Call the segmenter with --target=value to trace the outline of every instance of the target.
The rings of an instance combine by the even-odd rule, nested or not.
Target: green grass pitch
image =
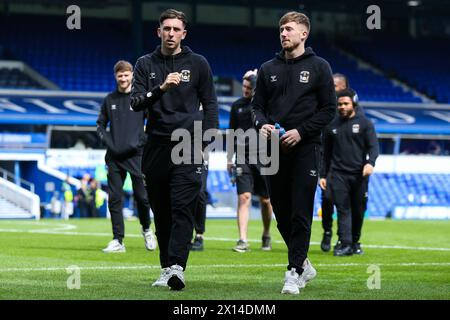
[[[273,220],[272,229],[273,251],[267,252],[260,250],[261,221],[250,220],[249,231],[251,251],[247,253],[236,253],[231,250],[237,239],[237,226],[235,220],[208,220],[204,252],[191,252],[185,274],[186,288],[180,292],[171,291],[167,288],[155,288],[150,285],[159,275],[159,251],[149,252],[145,250],[137,221],[126,221],[126,253],[106,254],[101,251],[111,238],[111,225],[108,219],[68,221],[54,220],[30,221],[0,220],[0,299],[77,299],[224,300],[244,300],[375,299],[450,299],[450,221],[365,221],[362,242],[365,254],[361,256],[335,257],[330,253],[322,253],[319,246],[322,231],[320,221],[314,221],[309,257],[319,274],[296,296],[280,294],[287,262],[287,251]],[[65,270],[72,265],[80,268],[80,289],[68,289],[67,283],[72,274]],[[380,289],[369,289],[368,285],[375,276],[371,268],[379,268]]]

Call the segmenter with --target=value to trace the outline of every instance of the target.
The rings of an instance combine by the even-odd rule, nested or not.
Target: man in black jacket
[[[143,156],[143,172],[151,207],[154,213],[157,238],[160,250],[160,263],[162,268],[160,277],[152,286],[168,286],[175,290],[180,290],[185,287],[184,275],[193,233],[194,215],[202,185],[202,173],[203,169],[201,143],[198,148],[196,143],[188,144],[191,149],[182,155],[190,157],[190,161],[177,164],[172,155],[176,150],[177,141],[170,141],[175,129],[183,129],[192,135],[197,124],[201,124],[201,132],[218,127],[218,107],[211,70],[207,61],[203,56],[194,53],[186,46],[181,46],[181,42],[186,36],[186,19],[184,13],[173,9],[168,9],[160,15],[158,34],[162,43],[153,52],[142,57],[137,60],[134,74],[132,90],[132,107],[134,111],[147,110],[148,118],[146,130],[148,137]]]
[[[324,151],[323,155],[324,171],[323,177],[327,177],[327,173],[331,171],[330,178],[320,178],[320,185],[322,189],[327,189],[327,179],[331,180],[332,197],[336,206],[338,214],[338,229],[339,243],[334,250],[334,256],[346,256],[351,255],[356,251],[361,250],[359,241],[363,222],[365,204],[364,200],[367,189],[367,180],[372,173],[378,153],[378,144],[373,124],[360,112],[356,112],[355,93],[352,89],[345,89],[337,93],[339,117],[335,118],[327,128],[324,134]]]
[[[124,235],[123,206],[123,185],[128,171],[131,177],[134,197],[137,203],[138,214],[147,250],[154,250],[156,246],[156,240],[150,227],[149,205],[147,195],[142,181],[141,164],[142,151],[146,138],[144,131],[144,123],[145,117],[144,112],[136,113],[131,110],[130,103],[131,82],[133,71],[133,67],[129,62],[121,60],[114,65],[114,72],[117,85],[117,89],[106,96],[101,107],[97,122],[97,132],[102,141],[107,145],[107,151],[105,161],[108,168],[108,207],[110,212],[113,232],[113,239],[103,251],[108,252],[125,252],[125,246],[123,242]],[[110,129],[109,133],[106,129],[109,123]]]
[[[283,50],[273,59],[263,64],[258,75],[255,94],[252,100],[254,123],[263,135],[269,138],[275,138],[280,133],[273,124],[279,123],[286,131],[280,139],[282,151],[279,155],[279,171],[270,177],[269,182],[271,203],[277,220],[277,226],[288,248],[288,270],[285,274],[285,282],[281,293],[296,294],[317,274],[307,257],[310,241],[314,199],[317,184],[320,137],[321,131],[335,117],[336,101],[331,69],[327,61],[317,56],[310,47],[305,49],[305,42],[309,34],[310,24],[309,19],[306,15],[296,12],[289,12],[280,19],[280,39]]]
[[[233,138],[233,148],[227,151],[228,162],[227,169],[230,174],[234,169],[236,173],[236,183],[238,198],[237,219],[238,225],[239,239],[233,250],[237,252],[243,253],[250,250],[250,246],[247,240],[248,226],[252,194],[258,195],[260,199],[262,222],[263,220],[262,246],[262,250],[267,251],[271,250],[270,226],[272,218],[272,207],[270,202],[268,186],[267,176],[261,174],[261,163],[250,163],[250,154],[256,155],[259,149],[255,146],[253,151],[244,133],[243,137],[238,135],[236,141]],[[234,130],[241,129],[245,132],[250,129],[254,130],[252,120],[250,104],[256,85],[257,69],[246,72],[243,78],[242,85],[242,90],[243,96],[232,104],[230,115],[229,128]],[[232,159],[237,150],[238,144],[245,149],[244,163],[239,163],[238,158],[233,164]]]
[[[331,247],[332,232],[333,218],[334,206],[331,193],[331,188],[327,188],[326,190],[322,190],[321,195],[321,204],[322,222],[322,226],[324,231],[323,236],[321,243],[321,250],[325,252],[330,251]],[[350,86],[347,78],[344,74],[336,73],[333,76],[335,91],[337,92],[341,90],[346,89]],[[320,170],[321,174],[320,177],[322,177],[323,169]],[[321,167],[323,168],[323,163]]]

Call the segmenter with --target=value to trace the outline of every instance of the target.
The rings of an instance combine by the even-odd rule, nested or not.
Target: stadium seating
[[[211,65],[214,73],[240,80],[244,71],[258,67],[264,62],[274,57],[276,52],[280,51],[277,29],[271,28],[256,28],[212,26],[202,27],[198,26],[190,29],[190,34],[186,39],[185,43],[192,46],[196,51],[204,53]],[[352,86],[358,93],[361,100],[403,102],[421,102],[422,100],[392,83],[389,79],[384,76],[371,71],[358,68],[357,62],[342,53],[339,48],[318,37],[307,41],[307,46],[311,46],[316,53],[330,62],[333,72],[339,72],[345,74],[349,77]],[[205,41],[205,39],[217,39],[217,41]],[[144,30],[151,30],[151,26],[149,25]],[[148,49],[153,49],[155,42]],[[152,37],[149,32],[148,37]]]
[[[450,66],[447,62],[450,55],[450,45],[448,40],[436,39],[409,39],[405,38],[401,39],[384,35],[370,40],[365,40],[353,41],[345,43],[345,47],[349,50],[378,66],[386,72],[405,82],[419,91],[423,92],[440,103],[450,103]]]
[[[119,58],[134,61],[132,55],[131,22],[103,19],[83,19],[82,30],[67,30],[63,17],[47,17],[43,20],[40,16],[13,15],[14,22],[0,21],[0,38],[5,46],[18,59],[24,60],[50,80],[58,84],[62,89],[80,91],[109,91],[115,86],[112,74],[112,66]],[[188,27],[189,34],[184,43],[208,58],[215,75],[231,77],[239,81],[246,70],[260,66],[263,62],[273,57],[280,49],[277,28],[254,28],[230,26],[207,26],[197,25]],[[357,91],[362,100],[387,101],[420,102],[420,98],[416,97],[393,84],[387,77],[358,67],[356,62],[345,55],[335,46],[317,37],[307,41],[307,45],[312,46],[316,53],[329,61],[334,72],[340,72],[349,76],[352,85]],[[153,51],[159,40],[155,35],[156,22],[146,22],[143,29],[144,43],[144,52]],[[31,28],[36,32],[30,33]]]
[[[65,17],[45,17],[30,15],[9,17],[15,21],[0,20],[0,36],[4,46],[9,48],[15,59],[22,60],[46,77],[60,86],[63,90],[86,91],[110,91],[115,85],[112,67],[117,60],[122,59],[131,60],[131,53],[130,24],[114,20],[101,20],[84,19],[80,30],[67,30]]]
[[[28,89],[42,89],[42,86],[20,70],[18,69],[0,68],[0,88]]]
[[[398,174],[376,173],[371,177],[369,187],[369,200],[366,214],[371,217],[386,217],[390,215],[395,206],[439,206],[437,205],[447,206],[450,201],[450,174]],[[209,171],[207,188],[212,194],[222,192],[235,191],[236,187],[231,185],[227,172],[223,171]],[[321,189],[318,187],[316,191],[315,202],[315,213],[317,213],[321,206]]]

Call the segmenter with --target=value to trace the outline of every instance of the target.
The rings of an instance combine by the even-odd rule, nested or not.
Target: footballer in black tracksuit
[[[363,169],[366,164],[374,166],[379,153],[378,148],[378,143],[374,127],[371,121],[365,117],[363,112],[355,112],[354,116],[349,118],[342,116],[336,117],[326,129],[324,133],[324,146],[323,161],[324,165],[322,175],[324,177],[329,177],[332,197],[337,209],[338,215],[338,236],[342,247],[347,247],[358,243],[361,233],[365,208],[365,199],[367,191],[367,184],[369,177],[363,177]],[[338,93],[339,98],[342,93]]]
[[[315,55],[309,46],[301,56],[291,59],[285,59],[284,50],[273,59],[263,64],[259,70],[255,94],[252,101],[252,107],[254,123],[258,130],[265,124],[273,124],[278,123],[287,131],[296,128],[301,137],[300,142],[291,148],[288,154],[280,150],[279,159],[279,170],[275,175],[269,176],[270,197],[279,230],[288,248],[289,269],[294,268],[299,274],[303,273],[303,264],[309,249],[313,211],[314,199],[318,178],[318,166],[320,151],[320,135],[325,126],[333,119],[336,111],[336,99],[331,69],[327,61]]]
[[[117,90],[108,94],[105,98],[101,107],[97,122],[97,132],[100,138],[107,147],[107,152],[105,157],[105,161],[107,166],[108,194],[108,206],[111,217],[114,238],[121,242],[124,237],[123,204],[123,185],[128,171],[132,181],[133,194],[137,203],[138,214],[143,230],[149,229],[150,223],[149,208],[149,204],[145,188],[142,180],[141,165],[141,158],[146,139],[144,131],[144,126],[145,116],[144,112],[135,113],[130,107],[130,93],[123,93]],[[109,123],[110,131],[105,131]]]
[[[261,163],[250,163],[250,154],[257,155],[258,150],[250,150],[248,140],[242,141],[242,137],[238,136],[237,141],[233,141],[233,152],[228,153],[228,161],[231,162],[233,155],[237,150],[237,146],[245,147],[245,163],[240,163],[236,160],[236,185],[238,195],[248,192],[252,193],[264,198],[269,198],[269,196],[267,176],[261,175]],[[251,128],[253,129],[252,115],[250,106],[251,98],[241,97],[231,105],[229,128],[235,130],[242,129],[244,132]]]
[[[160,251],[160,262],[162,268],[167,268],[173,265],[178,265],[185,269],[188,258],[194,225],[194,215],[202,185],[203,163],[196,164],[193,162],[194,154],[201,155],[201,146],[197,150],[192,143],[191,164],[173,164],[171,157],[172,148],[179,142],[170,140],[173,131],[180,128],[188,130],[193,136],[194,130],[194,121],[201,121],[202,131],[209,129],[218,129],[218,104],[213,82],[212,72],[206,59],[202,56],[194,53],[186,46],[181,46],[181,52],[177,54],[166,56],[162,54],[160,45],[155,51],[139,58],[135,67],[132,88],[132,107],[135,111],[146,110],[148,114],[146,131],[148,138],[144,151],[142,162],[142,168],[151,207],[153,212],[157,238]],[[179,85],[165,92],[160,89],[160,85],[164,82],[168,74],[175,72],[181,73],[181,81]]]
[[[326,236],[331,240],[332,232],[334,205],[332,197],[331,188],[327,188],[326,190],[321,190],[322,224],[323,229]],[[363,212],[365,212],[367,208],[368,198],[368,187],[369,179],[366,179],[365,187],[366,189],[364,195]],[[355,111],[364,115],[364,110],[359,104]],[[323,164],[321,160],[321,172],[320,177],[327,179],[327,177],[322,175],[324,175]],[[358,105],[358,98],[355,92],[355,98],[354,103]],[[338,112],[335,117],[339,117]],[[331,181],[326,181],[330,185]],[[323,151],[322,153],[322,160],[323,158]],[[329,251],[327,250],[321,249],[325,251]],[[330,172],[327,173],[330,175]]]

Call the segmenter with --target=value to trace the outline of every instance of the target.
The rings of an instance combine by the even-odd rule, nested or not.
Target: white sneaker
[[[303,279],[302,284],[306,285],[306,283],[307,283],[316,277],[317,273],[317,272],[313,266],[308,258],[306,258],[302,266],[303,270],[304,270],[302,274],[299,276]],[[305,288],[303,287],[305,286],[301,287],[299,288]]]
[[[168,286],[167,282],[169,278],[169,274],[170,268],[162,268],[161,271],[160,277],[151,285],[154,287],[166,287]]]
[[[285,272],[285,282],[281,292],[283,294],[299,294],[299,288],[303,288],[305,286],[303,278],[297,273],[295,268],[291,268],[291,270]]]
[[[172,265],[169,270],[168,275],[169,278],[167,282],[168,286],[173,290],[180,290],[184,288],[185,286],[184,274],[183,269],[181,266],[177,265]]]
[[[122,242],[122,245],[116,238],[108,243],[107,247],[102,250],[103,252],[108,253],[119,253],[126,252],[125,246]]]
[[[142,231],[142,234],[144,238],[145,244],[146,249],[150,251],[156,250],[157,244],[156,238],[151,228],[150,228],[146,231]]]

